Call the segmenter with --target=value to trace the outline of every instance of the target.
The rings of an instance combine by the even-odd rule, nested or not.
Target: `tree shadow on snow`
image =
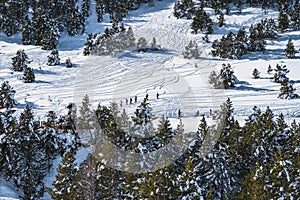
[[[291,85],[292,84],[296,84],[300,83],[300,80],[290,80]]]
[[[120,53],[116,53],[119,55],[116,57],[120,59],[125,58],[142,58],[138,55],[147,54],[157,54],[157,53],[161,54],[170,55],[174,55],[174,52],[170,50],[166,49],[162,49],[158,50],[154,50],[156,51],[148,50],[144,52],[138,52],[138,50],[134,50],[129,52]]]
[[[57,75],[57,73],[49,70],[34,70],[35,75],[36,74],[40,74],[45,75],[45,74],[50,75]]]
[[[241,57],[241,59],[258,60],[269,60],[278,59],[282,59],[286,58],[284,54],[284,53],[283,49],[276,49],[268,50],[268,49],[264,52],[252,52],[245,55]]]
[[[36,80],[35,83],[38,83],[41,84],[39,83],[44,84],[51,84],[51,82],[39,80]]]
[[[268,92],[275,91],[273,90],[261,88],[257,88],[243,85],[241,85],[236,87],[235,86],[234,90],[247,91],[254,91],[256,92],[261,91]]]

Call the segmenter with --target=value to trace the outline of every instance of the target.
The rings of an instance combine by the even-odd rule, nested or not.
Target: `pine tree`
[[[204,173],[203,178],[205,180],[202,180],[205,184],[201,186],[204,188],[205,194],[205,199],[231,199],[232,197],[233,188],[232,187],[231,172],[226,161],[226,155],[222,151],[220,152],[213,152],[209,154],[205,157],[205,165],[203,170],[207,173]]]
[[[43,12],[45,11],[39,10],[35,10],[34,15],[33,13],[32,24],[32,36],[33,44],[36,45],[41,45],[42,43],[43,33],[44,35],[46,28],[47,30],[47,23],[49,20],[48,15]]]
[[[157,44],[156,39],[154,36],[153,39],[151,43],[151,49],[152,51],[156,51],[159,50],[159,46]]]
[[[197,191],[199,187],[196,180],[196,175],[194,171],[195,168],[194,168],[191,157],[190,156],[185,164],[185,168],[183,172],[176,177],[175,182],[176,186],[178,187],[179,193],[178,198],[183,199],[195,199],[200,198],[200,196],[197,192]]]
[[[47,65],[52,66],[59,65],[60,63],[59,53],[58,50],[54,50],[52,51],[51,51],[50,55],[47,56],[48,60]]]
[[[35,75],[33,69],[29,67],[26,67],[24,72],[23,76],[22,80],[23,78],[24,83],[30,83],[35,82]]]
[[[194,2],[191,0],[179,0],[181,1],[177,1],[174,6],[174,11],[173,13],[176,18],[182,18],[186,17],[187,19],[191,19],[193,14],[195,13]]]
[[[224,20],[225,22],[224,17],[224,16],[223,12],[221,12],[218,18],[218,27],[223,27],[225,24]]]
[[[161,120],[159,122],[158,128],[158,132],[157,136],[158,136],[160,143],[161,146],[164,146],[168,144],[172,138],[173,134],[173,133],[169,119],[162,116]]]
[[[92,200],[96,200],[97,198],[97,163],[98,165],[96,158],[91,154],[87,155],[87,159],[82,162],[76,176],[76,191],[79,196],[75,199],[83,200],[88,199]]]
[[[289,71],[286,67],[286,65],[281,65],[277,64],[275,69],[274,70],[275,72],[273,77],[273,81],[277,83],[280,83],[286,80],[288,80],[287,75],[289,72]]]
[[[31,22],[27,14],[23,22],[22,29],[22,41],[24,45],[28,45],[32,44],[32,27]]]
[[[70,58],[67,58],[66,61],[66,67],[68,68],[72,68],[72,63]]]
[[[299,1],[295,1],[294,3],[292,12],[291,17],[291,27],[294,27],[294,30],[299,30],[300,22],[300,8]]]
[[[200,56],[201,52],[198,47],[197,43],[194,41],[190,41],[188,45],[185,47],[185,51],[183,51],[183,54],[182,52],[184,58],[190,59],[193,58],[198,59]]]
[[[288,45],[287,43],[285,51],[285,56],[288,58],[295,58],[295,55],[296,51],[293,43],[290,38],[288,41]]]
[[[148,97],[148,94],[146,94],[146,95],[142,102],[138,107],[134,113],[135,115],[132,119],[135,125],[146,125],[151,122],[154,118],[153,114],[152,113],[152,107],[150,105]]]
[[[280,82],[281,86],[280,90],[280,94],[279,94],[278,98],[285,99],[292,99],[297,97],[299,95],[297,95],[293,93],[297,90],[292,86],[294,85],[290,84],[288,79],[284,79],[284,80]]]
[[[11,179],[13,175],[13,172],[15,168],[12,164],[14,162],[16,153],[15,155],[16,150],[15,145],[16,147],[15,142],[17,123],[16,117],[14,116],[12,111],[9,109],[4,112],[0,113],[1,120],[0,118],[2,128],[0,132],[1,134],[1,155],[0,162],[2,169],[1,167],[1,172],[7,179]]]
[[[83,0],[82,3],[82,7],[81,11],[82,9],[82,14],[84,18],[88,18],[90,15],[90,2],[91,4],[90,0]]]
[[[98,162],[97,165],[97,178],[96,183],[97,185],[96,190],[99,191],[97,195],[98,198],[107,200],[110,199],[114,199],[117,197],[118,193],[117,191],[118,187],[117,187],[120,183],[117,172],[113,169],[108,167],[104,164],[102,162]],[[116,158],[112,158],[110,159],[114,159]],[[112,150],[107,150],[110,151]]]
[[[277,26],[274,20],[274,19],[270,18],[272,19],[265,19],[261,21],[262,26],[263,24],[264,30],[264,38],[268,38],[273,39],[277,37]]]
[[[10,86],[8,81],[6,81],[1,84],[0,93],[0,107],[2,108],[4,107],[8,109],[9,110],[16,105],[16,103],[14,99],[14,96],[16,92],[13,88],[14,87]]]
[[[100,22],[103,20],[104,9],[104,5],[102,0],[97,0],[96,3],[96,9],[97,17],[97,21]]]
[[[270,74],[273,70],[271,66],[272,65],[269,65],[267,71],[268,74]]]
[[[213,86],[217,89],[225,89],[234,88],[235,86],[236,81],[236,77],[234,76],[234,72],[230,64],[222,64],[222,69],[221,69],[219,74],[215,74],[217,73],[213,71],[210,75],[209,78],[209,83],[215,85]]]
[[[261,51],[265,51],[265,45],[266,43],[264,38],[263,25],[260,23],[259,23],[255,25],[251,25],[251,26],[249,30],[250,34],[249,39],[249,51],[254,51],[252,52]]]
[[[131,26],[130,25],[127,31],[127,43],[126,47],[130,47],[135,46],[135,40],[136,40]]]
[[[255,68],[252,73],[253,78],[256,79],[260,78],[260,72],[256,69],[258,68]]]
[[[197,34],[199,30],[200,31],[204,30],[203,29],[204,23],[203,17],[204,13],[202,9],[198,9],[195,14],[195,17],[193,19],[193,23],[192,21],[191,27],[193,30],[193,32],[191,33]]]
[[[145,52],[147,51],[146,46],[147,46],[147,42],[145,38],[144,37],[140,37],[142,38],[139,38],[137,44],[137,48],[138,52],[142,52],[140,51]]]
[[[197,152],[196,153],[196,158],[202,157],[208,154],[212,148],[213,138],[210,137],[209,130],[205,117],[203,117],[200,122],[199,126],[198,127],[196,139],[197,139],[195,142],[195,146],[194,146]],[[197,161],[198,163],[198,159],[196,159]]]
[[[92,50],[94,46],[92,41],[94,36],[92,35],[94,34],[88,34],[88,36],[85,43],[85,47],[83,51],[83,55],[85,56],[90,55]]]
[[[14,159],[11,164],[13,167],[13,178],[15,185],[19,188],[23,190],[23,199],[36,199],[42,196],[44,192],[44,188],[42,180],[46,174],[47,167],[45,157],[44,151],[40,147],[40,143],[41,141],[38,132],[34,126],[34,122],[32,110],[29,106],[26,106],[24,110],[21,114],[19,118],[19,122],[15,133],[13,157]]]
[[[234,43],[235,49],[235,55],[239,58],[244,55],[248,52],[248,45],[249,47],[248,41],[248,37],[246,35],[245,29],[243,28],[241,28],[236,35]]]
[[[71,151],[66,152],[63,157],[61,163],[58,167],[57,172],[56,179],[53,183],[54,188],[52,189],[47,188],[49,189],[47,191],[50,195],[53,200],[62,200],[60,199],[68,200],[72,200],[76,199],[80,196],[79,195],[76,190],[76,175],[78,172],[78,168],[75,162],[75,151],[73,150],[69,150]]]
[[[45,31],[42,37],[41,43],[42,45],[42,49],[45,50],[51,50],[56,49],[59,37],[58,29],[54,26],[50,27],[48,27]]]
[[[23,51],[25,50],[18,50],[15,56],[15,57],[12,58],[12,62],[13,68],[11,68],[15,71],[23,71],[27,66],[27,64],[31,63],[29,62],[27,54]]]
[[[270,199],[269,192],[267,192],[264,186],[264,179],[261,174],[261,171],[264,170],[269,170],[259,166],[248,175],[245,179],[242,184],[241,190],[236,197],[237,200],[252,199],[250,200],[261,199],[266,200]]]
[[[283,9],[281,9],[279,14],[278,23],[278,27],[281,32],[284,32],[288,27],[289,22],[288,15]]]
[[[93,131],[94,127],[93,122],[94,122],[94,118],[96,117],[90,107],[91,106],[90,102],[89,97],[88,95],[85,95],[82,101],[82,106],[80,106],[79,115],[79,116],[77,119],[77,123],[76,123],[79,131],[80,131],[83,133],[89,133],[92,141],[94,138]]]
[[[207,19],[206,28],[206,34],[212,34],[214,30],[213,29],[213,24],[211,18],[208,17]]]

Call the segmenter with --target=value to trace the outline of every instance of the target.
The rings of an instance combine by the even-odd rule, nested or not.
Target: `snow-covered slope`
[[[294,81],[294,87],[299,90],[295,91],[300,94],[300,76],[299,59],[285,59],[283,50],[290,37],[298,50],[300,45],[300,39],[299,32],[290,32],[286,33],[273,42],[268,41],[265,54],[257,53],[250,54],[239,60],[226,60],[213,58],[209,55],[210,45],[202,42],[202,34],[196,35],[191,34],[190,25],[191,21],[182,19],[178,20],[172,14],[175,0],[166,1],[155,1],[156,8],[145,5],[140,9],[129,13],[124,22],[125,26],[132,26],[136,37],[144,37],[150,42],[154,36],[164,50],[156,52],[141,53],[128,51],[118,54],[114,57],[106,56],[83,56],[82,51],[87,34],[75,37],[62,36],[59,45],[59,52],[62,63],[69,57],[75,65],[72,69],[68,69],[62,64],[58,66],[46,66],[47,56],[51,53],[35,46],[23,46],[19,35],[8,38],[0,34],[0,83],[7,79],[17,92],[15,96],[19,104],[17,109],[21,109],[27,104],[33,106],[35,114],[42,119],[48,110],[53,110],[59,115],[68,103],[74,102],[79,106],[84,95],[88,94],[94,107],[99,103],[107,104],[111,101],[122,102],[122,107],[132,114],[138,104],[126,105],[124,100],[137,96],[139,103],[148,92],[154,114],[163,114],[169,117],[176,117],[179,108],[186,118],[185,130],[196,130],[198,118],[193,118],[197,111],[208,115],[210,109],[216,110],[229,96],[233,102],[235,110],[234,114],[239,119],[243,119],[251,113],[254,105],[264,109],[269,105],[275,114],[284,113],[288,121],[295,119],[300,122],[300,112],[299,107],[300,99],[288,100],[278,99],[280,85],[269,80],[272,75],[266,73],[270,63],[273,68],[277,63],[286,65],[290,71],[289,78]],[[226,26],[222,28],[213,27],[217,30],[209,39],[212,41],[228,31],[236,31],[242,26],[249,27],[251,23],[257,22],[266,17],[260,9],[244,9],[245,14],[239,17],[234,13],[226,17]],[[219,69],[222,63],[231,63],[240,82],[235,89],[227,90],[215,90],[207,82],[210,71]],[[23,49],[33,61],[29,66],[34,68],[36,76],[36,82],[27,84],[17,79],[22,74],[10,71],[11,59],[19,49]],[[203,51],[200,60],[185,60],[180,53],[191,39],[198,41]],[[107,15],[106,22],[96,24],[96,15],[94,11],[89,19],[87,31],[95,33],[103,31],[105,27],[109,25]],[[251,75],[254,67],[261,71],[261,79],[253,79]],[[5,190],[6,186],[0,185],[0,196],[4,196],[1,192]],[[278,12],[269,12],[267,16],[277,16]],[[155,98],[158,92],[159,99]],[[188,123],[189,119],[194,123]]]

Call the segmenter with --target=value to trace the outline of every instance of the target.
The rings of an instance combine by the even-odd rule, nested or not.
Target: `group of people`
[[[125,101],[126,105],[131,105],[129,104],[137,103],[137,96],[135,95],[134,97],[126,98]],[[124,106],[123,105],[123,100],[120,100],[120,107]],[[159,95],[161,94],[157,93],[156,95],[156,99],[159,99]],[[148,97],[148,94],[147,95]]]
[[[137,103],[137,96],[135,95],[134,97],[126,98],[125,101],[126,105],[133,104],[133,103]],[[120,107],[124,106],[123,105],[123,101],[121,99],[120,101]]]

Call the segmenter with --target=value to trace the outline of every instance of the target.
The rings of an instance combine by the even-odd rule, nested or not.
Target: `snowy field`
[[[275,116],[283,113],[288,122],[295,119],[300,123],[300,99],[286,100],[277,98],[279,93],[280,85],[271,81],[272,74],[266,73],[269,63],[274,68],[276,64],[285,64],[290,71],[288,76],[294,83],[296,93],[300,94],[300,76],[299,59],[286,59],[284,55],[284,49],[289,38],[293,39],[296,49],[300,47],[300,32],[288,32],[283,35],[273,42],[268,41],[265,54],[255,53],[249,54],[239,60],[227,60],[214,58],[209,54],[211,43],[202,43],[202,34],[195,35],[191,34],[190,21],[182,19],[178,20],[172,14],[175,0],[162,1],[155,1],[156,7],[149,8],[147,4],[137,11],[130,12],[124,21],[125,26],[132,26],[136,38],[144,37],[150,42],[154,36],[163,49],[157,52],[139,53],[135,51],[129,51],[118,53],[115,57],[105,56],[83,56],[82,52],[87,34],[75,37],[62,36],[58,48],[62,64],[69,56],[75,66],[67,69],[64,64],[56,66],[46,66],[47,56],[51,53],[35,46],[21,46],[21,36],[19,35],[8,38],[0,34],[0,83],[7,79],[17,92],[15,97],[18,102],[17,109],[22,110],[26,104],[33,106],[36,116],[42,119],[49,110],[54,110],[59,116],[69,102],[74,102],[80,106],[83,96],[88,93],[94,109],[100,101],[100,104],[109,104],[112,100],[121,105],[131,115],[138,103],[126,106],[124,99],[137,96],[139,102],[148,94],[154,114],[169,116],[174,127],[178,121],[176,118],[178,109],[182,110],[186,130],[196,130],[199,118],[194,117],[197,111],[208,116],[210,109],[215,110],[229,97],[233,101],[235,117],[241,122],[251,113],[254,105],[264,110],[268,105],[274,112]],[[216,31],[209,39],[211,41],[230,31],[236,32],[242,25],[247,29],[251,23],[258,22],[265,17],[278,16],[277,12],[270,11],[267,15],[263,14],[260,9],[244,9],[245,15],[237,15],[233,13],[225,17],[226,26],[222,28],[214,27]],[[223,63],[231,63],[237,77],[240,82],[235,89],[225,90],[217,90],[208,84],[208,76],[212,70],[218,71]],[[23,74],[11,71],[11,59],[19,49],[24,49],[26,54],[34,61],[28,66],[33,67],[36,77],[36,83],[24,83],[17,78]],[[196,40],[203,51],[199,60],[188,60],[181,57],[181,52],[191,39]],[[88,33],[102,32],[109,23],[96,23],[96,15],[94,11],[89,19]],[[0,183],[0,195],[10,197],[18,197],[8,185]],[[252,79],[252,72],[255,67],[261,72],[261,79]],[[155,97],[159,92],[159,100]],[[210,124],[214,120],[208,119]]]

